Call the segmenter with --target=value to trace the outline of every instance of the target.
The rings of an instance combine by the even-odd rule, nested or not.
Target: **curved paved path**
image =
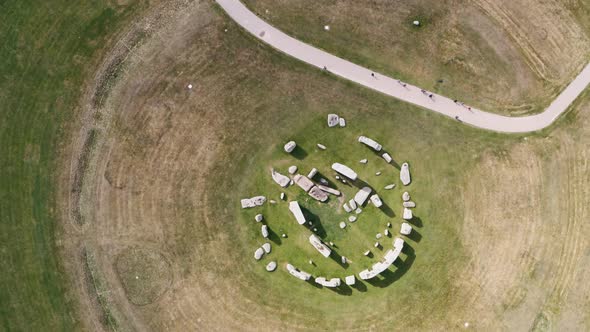
[[[474,108],[470,110],[448,98],[434,93],[432,98],[422,92],[420,88],[409,84],[404,87],[398,80],[382,75],[316,48],[289,36],[272,26],[257,16],[238,0],[215,0],[229,16],[245,29],[259,39],[277,49],[291,56],[321,69],[325,66],[329,72],[372,89],[413,104],[417,105],[453,118],[476,127],[500,132],[519,133],[535,131],[547,127],[557,119],[581,93],[590,82],[590,62],[581,72],[550,105],[543,113],[522,117],[509,117],[482,111]]]

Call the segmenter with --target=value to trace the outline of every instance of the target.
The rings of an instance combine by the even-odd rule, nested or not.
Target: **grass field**
[[[108,37],[137,15],[145,5],[83,7],[69,4],[52,4],[52,9],[25,3],[12,5],[5,15],[13,29],[2,29],[3,49],[10,61],[0,62],[8,82],[0,81],[0,100],[9,112],[2,113],[2,194],[1,257],[10,270],[0,273],[0,316],[3,330],[200,330],[458,330],[467,324],[479,330],[585,330],[590,328],[590,289],[584,278],[590,265],[588,216],[590,176],[588,153],[590,100],[585,95],[551,128],[533,135],[502,135],[473,129],[433,113],[396,101],[303,65],[263,45],[237,27],[212,2],[171,2],[164,12],[153,12],[156,24],[137,24],[143,37],[121,57],[117,48],[105,56],[102,47],[115,44]],[[363,283],[358,289],[337,293],[298,281],[285,272],[283,264],[287,259],[307,271],[343,276],[349,273],[336,264],[309,266],[306,259],[323,262],[309,247],[282,203],[248,211],[239,209],[239,198],[261,194],[278,200],[279,189],[270,179],[269,168],[298,164],[304,172],[316,165],[325,173],[328,160],[343,157],[377,188],[392,181],[399,184],[393,192],[379,192],[396,215],[390,219],[368,208],[344,237],[335,224],[342,217],[329,208],[306,202],[319,216],[328,236],[353,260],[355,273],[368,261],[351,248],[363,246],[382,226],[373,229],[369,217],[379,224],[391,219],[396,233],[400,223],[400,188],[396,171],[384,167],[354,140],[361,133],[375,138],[390,152],[396,162],[410,161],[413,181],[408,189],[416,203],[416,237],[410,237],[400,261],[381,281]],[[262,242],[253,215],[261,210],[276,233],[284,229],[290,236],[273,244],[273,252],[261,262],[254,262],[253,251]],[[309,154],[302,160],[293,160],[280,149],[288,139],[295,139]],[[345,129],[325,129],[325,117],[334,111],[349,121]],[[40,25],[38,17],[52,10],[81,16],[68,16]],[[18,38],[26,25],[47,32],[25,43]],[[13,52],[17,45],[41,45],[27,53],[26,61]],[[79,105],[87,88],[101,101]],[[269,258],[281,263],[273,274],[263,269]],[[575,68],[576,61],[556,53],[551,55]],[[365,156],[371,159],[363,169],[355,162]],[[319,153],[313,146],[321,141],[329,150]],[[89,152],[84,149],[89,132],[93,137]],[[407,72],[407,80],[428,80]],[[289,188],[288,196],[298,197],[297,188]],[[379,178],[372,175],[379,168],[384,172]],[[87,40],[70,31],[82,31]],[[90,247],[91,260],[83,258]],[[81,224],[73,211],[80,211]]]
[[[305,1],[245,0],[246,4],[264,19],[298,39],[372,69],[466,102],[492,112],[515,115],[540,112],[581,69],[587,62],[590,46],[589,31],[584,17],[588,7],[581,1],[568,2],[557,0],[540,3],[528,0],[510,1],[495,1],[479,0],[466,3],[454,0],[436,1],[421,0],[377,1]],[[416,28],[412,23],[415,19],[422,23]],[[329,31],[324,30],[325,25],[330,27]]]
[[[0,261],[2,265],[0,276],[0,331],[69,330],[81,328],[81,320],[75,310],[77,300],[71,296],[58,254],[60,242],[56,242],[56,177],[61,166],[58,161],[64,138],[68,138],[71,119],[75,118],[80,89],[97,64],[97,56],[109,42],[109,38],[141,7],[133,3],[126,7],[105,3],[57,1],[41,2],[28,1],[0,2],[0,142]]]

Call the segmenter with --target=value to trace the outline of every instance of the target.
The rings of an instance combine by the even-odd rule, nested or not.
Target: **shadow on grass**
[[[404,253],[407,255],[405,260],[398,259],[392,264],[397,268],[394,272],[388,269],[382,272],[379,276],[365,281],[376,287],[382,288],[386,287],[390,285],[394,282],[398,280],[409,271],[415,260],[415,251],[411,246],[406,243],[402,251]]]
[[[268,231],[269,235],[268,239],[277,245],[281,246],[282,242],[280,235],[273,231],[273,230],[268,224]]]
[[[327,234],[324,227],[323,226],[319,217],[304,207],[300,207],[303,213],[305,218],[308,222],[305,225],[311,232],[317,235],[321,238],[323,239],[325,238]],[[313,223],[311,224],[313,225],[309,225],[309,222]],[[312,230],[315,228],[317,231]]]
[[[293,151],[291,153],[292,156],[299,160],[301,160],[305,159],[308,155],[307,151],[300,146],[298,144]]]
[[[410,234],[406,236],[408,237],[407,238],[417,243],[418,243],[421,241],[422,237],[422,235],[414,228]]]
[[[363,282],[359,279],[357,279],[352,287],[356,289],[361,292],[365,292],[367,291],[367,287],[364,282]]]
[[[413,217],[409,222],[410,223],[419,228],[421,228],[423,227],[423,223],[421,219],[421,218],[414,216]]]
[[[391,208],[387,203],[383,202],[382,206],[379,209],[387,216],[391,218],[395,217],[395,213],[394,212]]]
[[[346,269],[349,267],[349,264],[347,260],[344,264],[342,261],[342,257],[332,246],[332,251],[330,257],[332,259],[343,268]]]
[[[339,287],[329,288],[328,289],[340,295],[348,296],[352,295],[352,290],[349,286],[344,283],[341,283],[341,285]]]

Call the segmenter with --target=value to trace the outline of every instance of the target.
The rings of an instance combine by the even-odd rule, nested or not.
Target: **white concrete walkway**
[[[395,79],[382,75],[304,43],[287,35],[264,21],[253,13],[238,0],[216,0],[229,16],[250,33],[271,46],[291,56],[321,69],[325,66],[329,72],[367,87],[407,102],[417,105],[453,118],[476,127],[500,132],[519,133],[535,131],[547,127],[559,117],[586,87],[590,82],[590,62],[583,70],[550,105],[545,111],[540,114],[522,117],[509,117],[486,112],[475,109],[470,110],[446,97],[434,93],[432,99],[418,87],[408,84],[404,87]]]

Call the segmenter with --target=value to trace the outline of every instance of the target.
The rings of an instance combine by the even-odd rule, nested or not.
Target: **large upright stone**
[[[290,166],[288,169],[289,174],[293,175],[294,174],[297,172],[298,168],[297,166],[293,165],[294,166]]]
[[[411,181],[410,170],[409,172],[409,167],[408,163],[403,163],[401,167],[400,175],[400,179],[405,186],[409,185]]]
[[[338,125],[339,123],[339,119],[340,119],[338,115],[336,114],[328,114],[327,122],[329,127],[334,127]]]
[[[290,182],[290,178],[282,174],[281,174],[273,169],[272,168],[271,173],[272,177],[274,181],[282,187],[286,187],[289,186]]]
[[[284,146],[284,151],[288,153],[291,153],[296,147],[297,146],[295,142],[293,141],[288,141]]]
[[[401,217],[405,220],[411,220],[413,217],[412,210],[408,208],[404,208],[403,213],[403,217]]]

